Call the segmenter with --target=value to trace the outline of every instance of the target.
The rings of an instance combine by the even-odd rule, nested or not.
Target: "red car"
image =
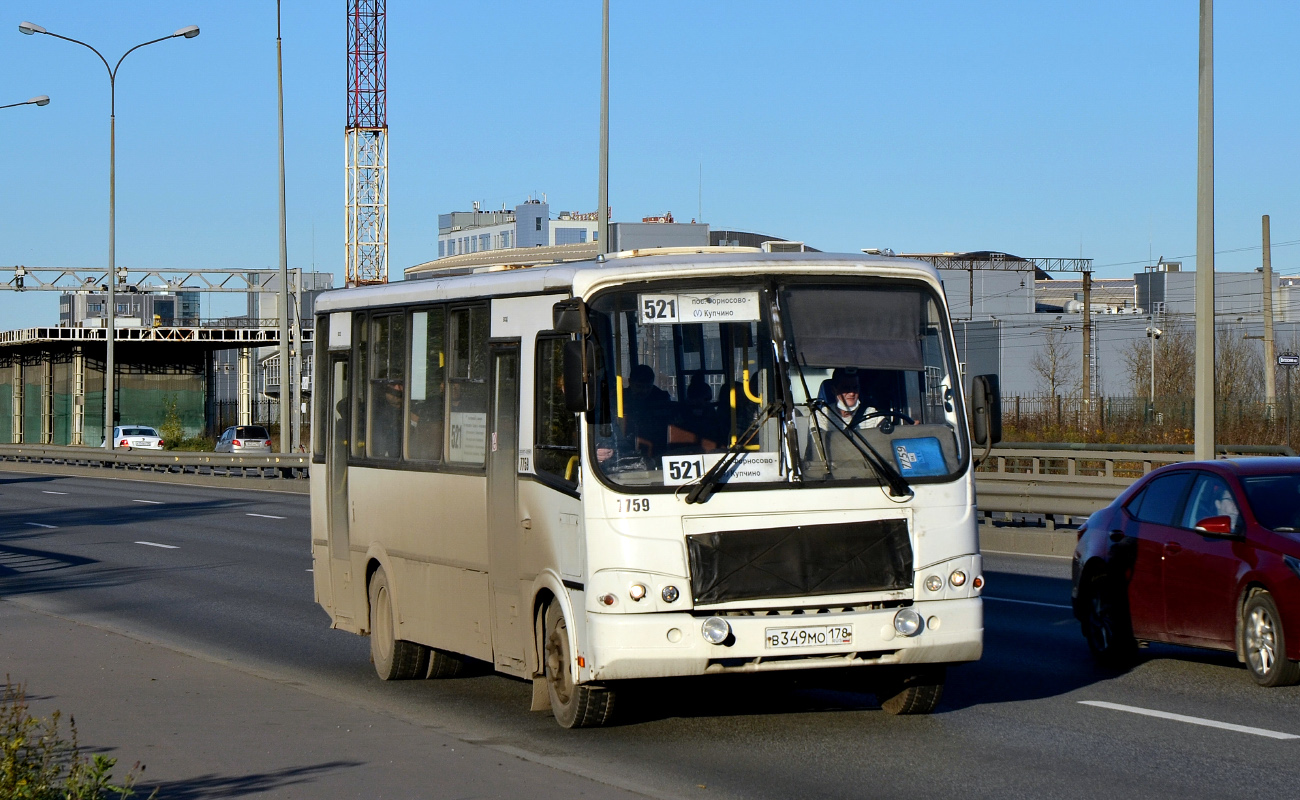
[[[1103,664],[1120,668],[1134,662],[1141,641],[1159,641],[1235,652],[1261,686],[1280,686],[1300,682],[1300,458],[1256,458],[1182,463],[1161,468],[1140,479],[1107,507],[1093,514],[1082,527],[1073,560],[1072,605],[1093,655]]]

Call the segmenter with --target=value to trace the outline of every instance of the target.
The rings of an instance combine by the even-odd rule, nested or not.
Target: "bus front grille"
[[[740,600],[821,596],[907,589],[911,587],[913,555],[905,519],[890,519],[869,521],[693,534],[687,537],[694,603],[709,604]]]

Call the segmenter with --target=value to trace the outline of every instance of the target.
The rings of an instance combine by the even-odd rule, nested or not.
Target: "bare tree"
[[[1037,377],[1039,391],[1054,397],[1061,394],[1068,395],[1079,387],[1077,356],[1061,329],[1049,328],[1044,331],[1043,346],[1035,351],[1030,363],[1030,367]]]
[[[1221,326],[1216,332],[1215,369],[1216,397],[1219,401],[1236,400],[1251,402],[1260,400],[1263,393],[1263,367],[1262,356],[1253,344],[1245,339],[1245,331],[1243,326]]]

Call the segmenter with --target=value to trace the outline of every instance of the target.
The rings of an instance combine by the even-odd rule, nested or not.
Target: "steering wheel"
[[[886,410],[880,410],[865,414],[858,426],[861,427],[861,423],[874,418],[882,419],[882,421],[878,426],[882,433],[888,434],[892,432],[895,426],[895,420],[910,425],[916,424],[915,420],[909,416],[899,411],[888,409]]]

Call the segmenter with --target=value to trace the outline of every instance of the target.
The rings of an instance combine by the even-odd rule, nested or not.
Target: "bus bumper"
[[[733,636],[718,646],[703,640],[700,627],[708,614],[666,613],[638,614],[587,614],[586,666],[578,670],[580,682],[738,672],[755,672],[880,664],[951,663],[978,660],[982,653],[983,631],[982,602],[979,597],[914,603],[911,607],[927,621],[919,633],[907,638],[894,631],[895,608],[847,613],[768,616],[725,616]],[[767,629],[821,625],[853,626],[852,644],[783,648],[767,647]]]

